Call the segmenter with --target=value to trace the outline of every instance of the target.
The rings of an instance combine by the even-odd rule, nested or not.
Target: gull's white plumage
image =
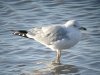
[[[73,24],[74,24],[74,20],[70,20],[72,21],[67,21],[69,22],[64,25],[58,25],[60,26],[55,25],[57,26],[52,25],[54,26],[49,26],[38,28],[34,28],[28,31],[27,36],[30,38],[32,38],[48,47],[55,51],[56,50],[60,50],[67,49],[73,46],[80,40],[81,34],[78,28],[76,27],[77,28],[73,27],[72,23]],[[52,38],[56,38],[56,40],[54,41],[49,39],[51,39]],[[58,31],[61,31],[60,34],[56,35],[58,33],[60,32]],[[60,40],[59,37],[62,36],[62,37]],[[75,22],[76,24],[76,21]],[[62,34],[64,35],[61,35]]]
[[[71,47],[72,47],[79,42],[81,37],[81,33],[79,29],[80,29],[82,28],[77,21],[73,20],[71,20],[67,21],[64,25],[56,25],[48,26],[37,28],[33,28],[29,30],[26,34],[27,37],[30,38],[31,38],[50,48],[54,51],[58,52],[57,53],[57,57],[55,62],[58,63],[60,63],[61,50],[67,49]]]

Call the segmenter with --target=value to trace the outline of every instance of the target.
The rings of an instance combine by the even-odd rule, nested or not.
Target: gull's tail
[[[17,30],[11,30],[15,32],[13,34],[20,36],[28,38],[27,37],[27,35],[25,34],[29,33],[25,30],[21,30],[15,31]]]

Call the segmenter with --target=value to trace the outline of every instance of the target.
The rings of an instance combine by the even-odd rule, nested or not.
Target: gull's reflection
[[[75,73],[75,74],[76,75],[77,72],[78,73],[78,68],[76,66],[72,65],[64,64],[66,65],[63,64],[59,65],[55,65],[51,64],[49,65],[48,66],[48,67],[38,70],[35,70],[34,73],[36,75],[61,75],[61,74],[65,75],[71,73]],[[79,75],[80,74],[78,74],[78,75]]]

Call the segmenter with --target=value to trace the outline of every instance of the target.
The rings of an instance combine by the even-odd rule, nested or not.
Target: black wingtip
[[[22,36],[27,38],[26,34],[29,33],[25,30],[17,30],[19,31],[12,30],[15,32],[12,34]]]

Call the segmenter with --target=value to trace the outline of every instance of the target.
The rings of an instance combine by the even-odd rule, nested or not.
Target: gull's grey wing
[[[64,27],[60,26],[53,26],[55,27],[50,28],[48,32],[45,36],[46,37],[49,39],[50,39],[51,43],[52,42],[64,39],[68,39],[67,32],[67,31]]]
[[[41,32],[41,28],[36,27],[38,28],[34,27],[33,28],[28,30],[27,37],[35,39],[33,38]]]
[[[29,31],[29,34],[33,36],[33,38],[43,44],[48,44],[48,45],[52,44],[52,43],[57,41],[60,40],[65,39],[69,39],[68,35],[67,34],[67,30],[62,26],[49,26],[45,27],[39,28],[34,28]]]

